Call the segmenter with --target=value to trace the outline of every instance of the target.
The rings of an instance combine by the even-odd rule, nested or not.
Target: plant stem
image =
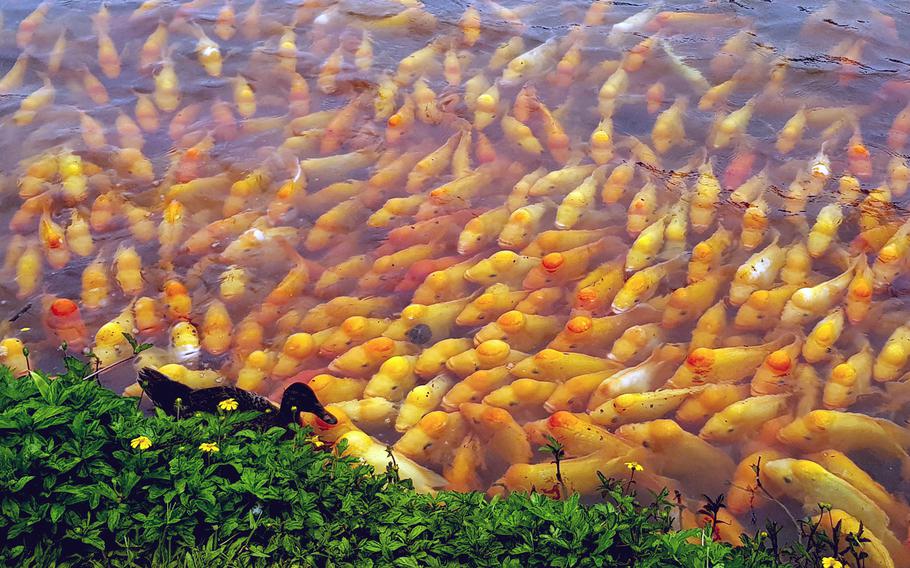
[[[554,460],[556,468],[556,478],[560,486],[562,495],[565,497],[568,497],[568,492],[561,473],[561,455],[558,453],[554,453]]]
[[[83,378],[83,380],[89,380],[94,378],[101,374],[119,366],[126,362],[131,361],[135,359],[135,355],[134,355],[127,358],[117,361],[106,366],[102,368],[96,368],[96,370]],[[96,359],[96,367],[99,363]]]

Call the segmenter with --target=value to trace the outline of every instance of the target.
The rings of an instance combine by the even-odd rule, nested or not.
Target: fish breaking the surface
[[[4,323],[0,360],[21,375],[33,364],[53,367],[58,345],[87,350],[104,366],[132,356],[126,333],[156,345],[136,361],[194,389],[230,385],[278,399],[289,384],[307,382],[336,423],[303,412],[300,420],[380,470],[387,466],[385,445],[418,490],[538,491],[557,496],[597,493],[598,475],[624,477],[640,463],[639,488],[679,490],[683,526],[699,524],[702,494],[728,494],[728,526],[719,536],[734,540],[753,513],[775,515],[758,482],[781,501],[808,508],[830,501],[844,526],[865,526],[869,559],[877,566],[907,565],[910,389],[910,311],[904,299],[910,274],[910,217],[907,213],[910,82],[901,78],[900,20],[869,4],[834,2],[807,15],[794,9],[792,39],[772,32],[760,11],[712,3],[690,10],[659,2],[643,8],[604,0],[560,2],[550,8],[479,1],[457,14],[452,5],[414,2],[192,0],[97,7],[91,19],[79,8],[44,1],[8,19],[0,37],[6,65],[0,77],[0,172],[6,227],[2,297],[15,317]],[[562,480],[538,448],[550,436],[563,445]]]

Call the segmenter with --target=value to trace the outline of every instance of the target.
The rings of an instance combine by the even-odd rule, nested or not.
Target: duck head
[[[138,372],[138,382],[145,393],[155,405],[170,414],[175,414],[178,399],[186,401],[192,392],[191,388],[177,381],[150,367],[145,367]]]
[[[326,423],[332,425],[337,424],[337,418],[324,408],[311,388],[304,383],[296,382],[287,387],[282,397],[280,412],[279,413],[283,421],[286,417],[289,423],[294,420],[299,412],[307,412],[313,414]]]

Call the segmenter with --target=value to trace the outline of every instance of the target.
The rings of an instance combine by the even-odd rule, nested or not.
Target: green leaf
[[[11,491],[16,492],[21,491],[25,486],[29,482],[35,478],[35,476],[29,475],[28,476],[24,476],[11,483],[9,486]]]
[[[52,504],[50,511],[50,519],[52,523],[57,523],[65,511],[65,506],[61,504]]]
[[[47,421],[49,419],[69,411],[70,409],[64,406],[46,406],[35,411],[32,418],[36,425],[40,428],[60,423],[59,421]]]
[[[108,512],[107,524],[108,530],[115,534],[116,528],[121,518],[121,513],[118,509],[113,509]]]
[[[427,530],[427,526],[416,526],[411,528],[408,532],[407,539],[412,541],[422,534]]]
[[[13,519],[18,518],[20,512],[20,508],[18,503],[10,497],[3,499],[0,503],[0,513],[1,513],[8,518]]]
[[[125,332],[121,332],[123,336],[132,348],[134,353],[135,353],[138,346],[138,342],[132,334]]]
[[[22,555],[25,549],[25,545],[20,545],[14,547],[10,549],[10,556],[13,558],[17,558]]]
[[[96,535],[89,535],[81,538],[80,541],[101,551],[105,551],[105,544],[103,540]]]
[[[29,377],[34,383],[39,393],[44,400],[49,400],[50,386],[47,380],[39,374],[33,371],[29,373]]]
[[[63,358],[64,367],[68,375],[76,379],[82,379],[90,373],[90,366],[86,363],[76,357],[69,355],[65,355]]]

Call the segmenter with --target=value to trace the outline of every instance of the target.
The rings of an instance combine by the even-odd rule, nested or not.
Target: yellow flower
[[[766,531],[762,531],[759,533],[759,537],[764,538],[768,538],[769,535],[768,534]]]
[[[152,443],[151,439],[145,436],[138,436],[130,441],[130,446],[135,449],[137,448],[140,450],[145,450],[151,447]]]
[[[843,564],[838,560],[832,557],[826,557],[822,559],[822,568],[843,568]]]
[[[239,406],[238,402],[233,398],[228,398],[218,403],[218,408],[224,411],[231,411],[236,410]]]
[[[319,437],[315,435],[314,435],[307,438],[306,437],[306,441],[313,445],[314,447],[319,448],[325,445],[325,443],[321,441]]]
[[[221,450],[216,443],[203,443],[199,445],[199,449],[204,452],[210,453],[214,452],[218,452]]]
[[[642,471],[644,469],[642,465],[637,462],[631,461],[633,462],[626,462],[625,465],[629,470],[634,472],[638,471]]]

